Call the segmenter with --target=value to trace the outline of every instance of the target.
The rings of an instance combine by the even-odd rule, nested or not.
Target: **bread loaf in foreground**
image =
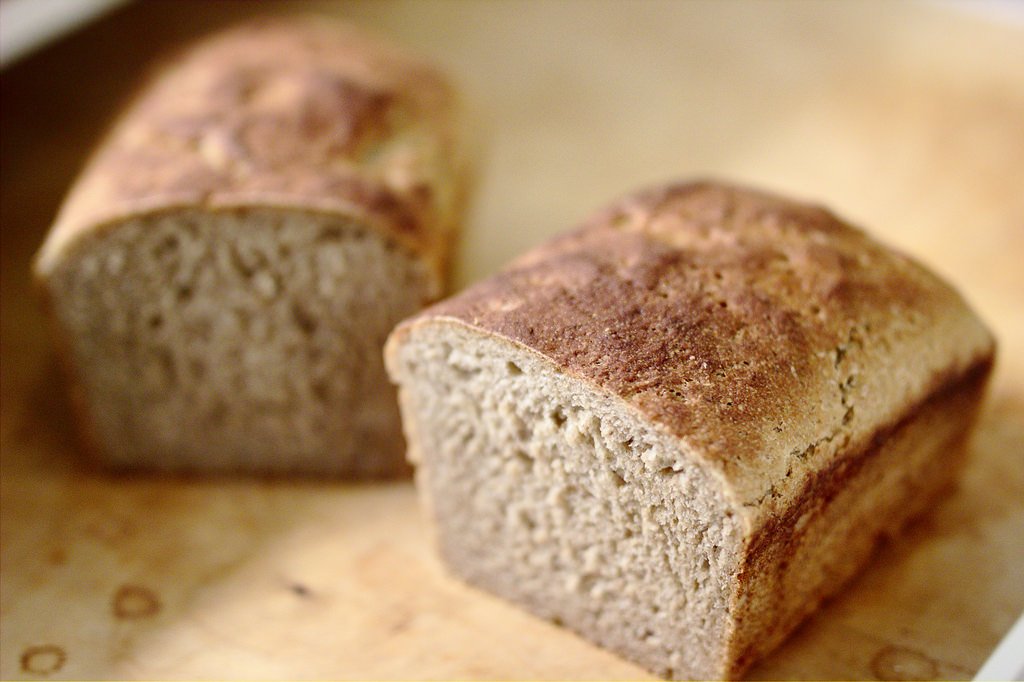
[[[53,312],[58,339],[72,376],[75,402],[86,439],[103,461],[114,466],[183,470],[229,470],[387,475],[406,470],[395,396],[384,372],[380,349],[393,325],[441,294],[463,195],[451,88],[433,68],[344,24],[314,18],[264,19],[230,29],[187,50],[165,67],[123,115],[71,191],[37,259],[36,270]]]
[[[399,390],[403,421],[420,489],[436,524],[442,556],[455,574],[669,678],[737,678],[862,567],[877,543],[924,509],[955,474],[994,356],[993,338],[955,291],[917,263],[875,242],[825,210],[721,183],[697,182],[647,191],[620,201],[582,226],[518,258],[506,270],[400,324],[386,344],[387,367]]]

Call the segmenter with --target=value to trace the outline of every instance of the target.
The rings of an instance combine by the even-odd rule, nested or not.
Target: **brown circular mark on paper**
[[[134,585],[123,585],[115,593],[112,604],[112,610],[115,616],[120,619],[135,619],[153,616],[160,610],[161,605],[158,597],[150,588]]]
[[[64,649],[56,645],[46,644],[47,645],[29,646],[23,652],[19,661],[23,672],[39,675],[47,675],[57,672],[62,669],[67,659]]]
[[[887,646],[880,650],[874,657],[871,663],[872,672],[878,680],[927,680],[936,679],[938,675],[936,662],[924,654],[907,648],[895,646]]]

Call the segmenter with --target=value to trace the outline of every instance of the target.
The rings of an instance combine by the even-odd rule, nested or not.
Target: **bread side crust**
[[[73,187],[35,262],[35,272],[41,281],[70,256],[78,239],[99,236],[125,219],[180,208],[204,207],[213,210],[252,207],[309,210],[336,215],[370,226],[427,261],[436,277],[438,293],[443,288],[448,255],[464,199],[464,166],[457,143],[456,101],[452,88],[436,70],[393,47],[340,22],[319,18],[279,19],[261,19],[217,35],[181,53],[142,92],[114,126]]]
[[[722,677],[737,680],[755,662],[777,647],[799,624],[854,577],[883,542],[897,536],[904,526],[927,510],[943,493],[948,493],[966,461],[969,434],[977,416],[992,367],[991,360],[982,360],[963,374],[939,383],[935,391],[896,422],[879,426],[870,438],[852,447],[827,469],[817,472],[788,511],[761,528],[747,543],[731,602],[734,629],[730,637]]]

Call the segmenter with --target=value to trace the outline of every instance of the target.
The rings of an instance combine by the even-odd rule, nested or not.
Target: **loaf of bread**
[[[314,18],[256,20],[205,40],[169,62],[122,116],[72,189],[36,261],[36,273],[52,309],[58,343],[66,357],[81,429],[92,450],[109,465],[174,470],[334,473],[361,476],[391,475],[407,469],[396,401],[380,359],[384,340],[393,325],[442,293],[450,247],[461,209],[464,175],[456,142],[456,105],[451,88],[433,68],[346,25]]]
[[[453,573],[669,678],[737,678],[864,565],[874,546],[926,507],[954,476],[994,357],[993,338],[956,292],[917,263],[873,241],[826,210],[723,184],[701,182],[654,189],[620,201],[582,226],[521,257],[502,272],[400,324],[385,346],[388,371],[398,386],[403,421],[418,482],[436,525],[441,553]]]

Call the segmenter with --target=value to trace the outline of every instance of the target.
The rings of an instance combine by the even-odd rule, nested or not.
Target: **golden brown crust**
[[[934,389],[937,375],[952,381],[993,354],[992,338],[955,291],[913,261],[882,246],[823,209],[724,184],[699,181],[642,192],[617,203],[580,227],[515,260],[505,271],[420,314],[418,323],[451,319],[518,343],[550,359],[558,368],[626,401],[646,418],[680,439],[684,449],[721,473],[754,528],[789,508],[816,471],[825,469],[848,448],[866,440],[880,424],[893,423]]]
[[[45,275],[78,237],[124,218],[181,207],[277,206],[340,214],[370,224],[426,259],[440,277],[459,202],[452,91],[438,72],[390,47],[337,22],[309,18],[256,20],[199,44],[172,61],[120,120],[83,174],[64,207],[39,259],[38,270]]]

